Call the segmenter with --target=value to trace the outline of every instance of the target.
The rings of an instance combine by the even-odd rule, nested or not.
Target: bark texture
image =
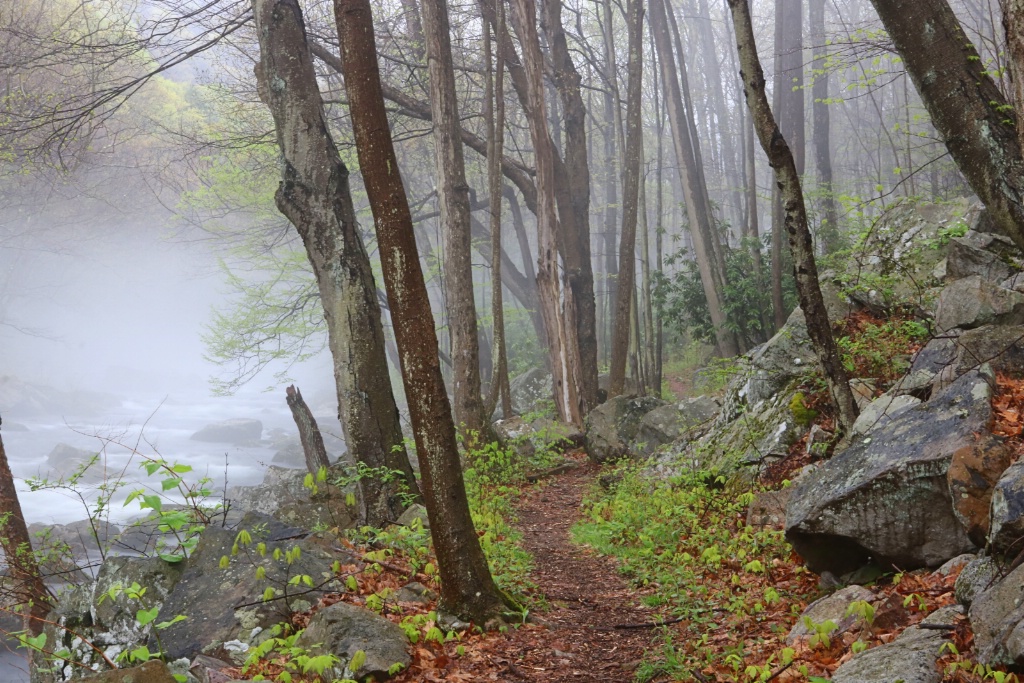
[[[748,0],[728,0],[735,26],[741,78],[748,107],[761,144],[774,171],[785,213],[785,227],[792,256],[799,300],[807,321],[808,332],[837,409],[840,426],[848,434],[859,412],[832,333],[831,326],[820,289],[813,247],[799,175],[792,152],[780,131],[765,94],[765,80],[756,49]]]
[[[976,49],[967,36],[946,0],[871,0],[904,63],[936,128],[952,157],[975,193],[984,203],[994,224],[1024,250],[1024,161],[1011,108],[988,73]]]
[[[829,75],[825,70],[828,51],[825,29],[825,0],[809,0],[808,11],[810,32],[813,43],[813,55],[812,68],[814,72],[812,116],[813,116],[813,142],[817,187],[820,195],[821,217],[818,235],[824,253],[830,252],[837,235],[838,227],[838,210],[832,187],[833,177],[830,134],[829,89]]]
[[[433,317],[416,246],[411,215],[389,128],[380,77],[370,0],[334,0],[335,17],[343,53],[343,65],[357,152],[379,242],[383,272],[398,344],[403,377],[419,457],[423,491],[441,578],[441,600],[443,608],[463,619],[484,625],[504,610],[504,600],[491,575],[471,519],[450,405],[441,372]]]
[[[635,276],[635,249],[638,215],[641,155],[643,140],[641,103],[642,93],[642,67],[643,9],[641,0],[629,0],[627,4],[627,17],[628,39],[626,137],[624,159],[623,198],[623,213],[621,237],[619,252],[619,278],[615,303],[615,314],[608,390],[609,398],[622,394],[625,382],[626,359],[629,350],[631,307],[634,298]]]
[[[39,634],[45,626],[44,620],[55,603],[54,597],[45,585],[33,552],[29,534],[2,439],[0,435],[0,534],[0,544],[8,570],[5,580],[5,591],[22,609],[24,627],[34,636]]]
[[[461,429],[482,434],[489,429],[489,421],[484,420],[481,392],[479,345],[472,273],[469,187],[466,180],[450,35],[447,0],[423,0],[422,5],[428,63],[435,157],[439,184],[438,190],[444,246],[443,255],[446,303],[451,340],[453,405],[456,425]]]
[[[323,468],[327,468],[330,464],[322,436],[320,432],[315,418],[302,397],[301,392],[292,384],[286,390],[286,401],[298,429],[307,468],[309,472],[315,475]]]
[[[1019,145],[1024,151],[1024,126],[1018,123],[1024,121],[1024,0],[1000,0],[999,4],[1002,10],[1003,22],[1011,76],[1013,81],[1016,118],[1018,124],[1017,131]]]
[[[357,224],[349,186],[349,175],[328,130],[301,11],[296,0],[253,0],[254,13],[260,44],[260,60],[255,68],[260,96],[273,115],[278,143],[283,159],[282,180],[275,196],[277,206],[299,232],[316,277],[328,331],[342,427],[348,449],[368,467],[402,472],[389,484],[369,476],[361,481],[369,525],[383,525],[398,518],[403,510],[401,491],[417,492],[417,485],[404,447],[400,421],[389,377],[380,308],[370,262]]]

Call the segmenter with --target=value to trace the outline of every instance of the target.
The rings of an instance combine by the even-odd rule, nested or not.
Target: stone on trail
[[[720,406],[715,398],[707,396],[685,399],[673,404],[663,405],[652,410],[642,417],[635,439],[639,451],[646,455],[650,455],[662,447],[671,444],[693,432],[700,426],[712,420],[718,413]]]
[[[634,397],[618,396],[597,407],[588,414],[585,421],[586,437],[586,447],[589,458],[599,464],[625,457],[631,454],[630,445],[635,439],[639,430],[642,418],[651,411],[666,404],[661,399],[650,397]]]
[[[864,564],[869,558],[907,570],[920,567],[937,567],[947,560],[973,548],[960,521],[954,516],[947,475],[954,451],[974,443],[975,435],[986,431],[991,419],[992,374],[988,367],[966,373],[940,395],[923,404],[912,407],[829,460],[794,486],[787,508],[787,538],[812,571],[843,574]]]
[[[535,456],[535,447],[532,441],[533,430],[529,423],[520,417],[516,416],[495,421],[493,427],[499,445],[504,449],[512,449],[518,459],[527,460]]]

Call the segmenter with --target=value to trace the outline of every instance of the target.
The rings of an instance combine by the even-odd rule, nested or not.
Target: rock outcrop
[[[245,418],[235,418],[207,425],[193,434],[190,438],[197,441],[220,443],[243,444],[260,441],[263,430],[262,422],[258,420]]]
[[[596,463],[608,462],[631,455],[630,444],[635,441],[643,417],[653,410],[666,404],[662,400],[652,397],[636,397],[616,396],[591,411],[586,418],[586,445],[588,456]]]

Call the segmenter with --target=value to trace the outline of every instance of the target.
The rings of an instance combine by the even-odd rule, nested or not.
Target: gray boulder
[[[520,460],[528,460],[535,455],[536,450],[532,440],[533,430],[529,423],[517,416],[493,422],[493,426],[496,437],[500,446],[504,449],[513,451]]]
[[[360,607],[343,602],[339,602],[316,612],[303,633],[298,639],[297,645],[306,648],[315,653],[331,653],[337,656],[344,668],[357,651],[363,651],[366,656],[364,664],[352,673],[361,681],[371,676],[378,681],[390,677],[392,667],[397,664],[404,668],[412,662],[407,650],[408,640],[401,627],[375,613]],[[346,677],[342,668],[332,673],[337,678]]]
[[[896,419],[904,411],[921,403],[920,399],[907,394],[895,395],[886,394],[874,400],[862,409],[851,430],[856,434],[864,435],[883,427]]]
[[[171,671],[163,661],[153,660],[136,667],[107,671],[87,678],[92,683],[177,683]]]
[[[100,568],[93,589],[92,613],[97,634],[93,641],[99,645],[120,645],[126,648],[144,643],[152,629],[152,623],[144,627],[137,625],[136,614],[141,609],[150,609],[161,606],[182,576],[184,568],[181,563],[169,563],[159,558],[116,556],[107,559]],[[136,583],[146,592],[141,599],[134,599],[123,591]]]
[[[635,396],[638,392],[638,386],[635,380],[631,377],[627,376],[624,381],[623,390],[621,395],[626,396]],[[598,377],[598,383],[599,391],[603,392],[604,400],[614,397],[608,396],[608,392],[610,384],[610,375],[607,373],[601,373]]]
[[[355,483],[343,491],[329,482],[339,474],[338,466],[332,466],[328,471],[328,481],[318,485],[318,490],[315,494],[304,485],[306,471],[270,465],[261,485],[229,488],[227,497],[233,507],[246,512],[254,512],[271,516],[285,524],[309,529],[316,528],[350,528],[359,521],[359,509],[347,504],[347,493],[356,493]]]
[[[973,442],[975,433],[985,431],[991,417],[992,374],[988,368],[964,375],[939,396],[908,410],[832,458],[794,486],[787,508],[787,538],[813,571],[841,574],[854,570],[870,558],[905,569],[935,567],[973,547],[952,510],[947,474],[954,451]]]
[[[232,652],[243,652],[249,645],[257,644],[259,635],[292,612],[308,610],[324,594],[345,589],[335,577],[331,564],[339,557],[306,538],[303,530],[287,526],[268,516],[249,512],[243,519],[238,530],[208,527],[188,561],[181,578],[163,602],[156,621],[169,621],[180,615],[187,617],[163,631],[160,641],[169,660],[205,654],[230,660]],[[309,576],[316,588],[287,586],[290,579],[297,576]],[[242,529],[250,535],[251,543],[234,551]],[[268,602],[262,599],[267,587],[277,589],[277,599]],[[296,548],[300,550],[290,564],[283,556]],[[257,581],[256,572],[261,566],[266,578]],[[260,542],[265,544],[265,552],[261,554],[255,550]],[[226,569],[222,565],[222,558],[228,558]],[[296,595],[290,599],[284,589]],[[354,556],[343,562],[356,560]]]
[[[976,597],[990,588],[994,583],[1000,572],[998,567],[992,558],[986,556],[973,559],[963,568],[958,576],[954,585],[954,594],[957,602],[965,607],[969,608]]]
[[[545,403],[553,399],[552,393],[553,381],[551,373],[544,368],[533,368],[511,380],[509,388],[513,411],[517,414],[522,415],[540,410]]]
[[[856,585],[852,585],[841,589],[830,595],[821,598],[813,602],[805,608],[787,636],[786,641],[789,646],[801,639],[812,635],[816,632],[807,627],[805,617],[815,624],[823,624],[830,620],[837,625],[830,635],[842,634],[854,626],[859,618],[856,614],[848,615],[847,610],[852,603],[859,601],[872,602],[875,597],[874,593],[869,589]]]
[[[65,443],[58,443],[46,457],[46,463],[52,474],[59,477],[67,477],[86,464],[98,457],[97,451],[73,447]],[[95,462],[86,473],[86,479],[94,479],[100,475],[103,468],[100,462]]]
[[[949,279],[953,280],[976,275],[993,282],[1000,282],[1008,278],[1018,269],[1011,264],[1015,247],[1010,239],[994,234],[969,231],[962,237],[952,239],[947,248],[947,265],[946,274]]]
[[[720,408],[718,401],[709,395],[695,398],[689,398],[674,404],[663,405],[652,410],[642,417],[636,437],[637,449],[645,455],[650,455],[662,447],[683,438],[696,436],[696,428],[711,421],[716,415]]]
[[[969,617],[975,637],[975,657],[980,664],[1001,665],[1024,664],[1024,580],[1024,566],[1020,566],[993,585],[974,597],[969,610]]]
[[[988,325],[965,331],[956,338],[955,343],[957,353],[954,361],[955,375],[986,362],[997,372],[1020,371],[1024,366],[1024,325]]]
[[[558,451],[562,451],[585,445],[585,433],[575,426],[545,417],[538,417],[529,424],[533,433],[531,438],[536,449],[550,449]]]
[[[801,309],[797,308],[791,314],[785,325],[767,342],[751,353],[749,370],[745,375],[745,381],[739,389],[739,396],[749,406],[754,406],[761,402],[775,396],[795,379],[813,371],[817,364],[816,357],[808,336],[805,317]]]
[[[1024,294],[1000,287],[977,274],[956,281],[946,286],[940,294],[935,319],[936,328],[941,332],[957,328],[970,329],[990,324],[1005,325],[1019,325],[1024,323]]]
[[[663,400],[653,397],[632,397],[618,396],[597,407],[588,414],[585,421],[586,431],[586,446],[589,458],[598,463],[608,462],[631,454],[630,445],[636,438],[642,418],[651,411],[666,404]]]
[[[418,520],[422,528],[429,529],[430,525],[426,508],[422,504],[416,503],[407,508],[399,518],[396,523],[402,526],[411,526],[414,522],[414,520]]]
[[[1024,548],[1021,544],[1024,539],[1024,459],[1009,466],[999,478],[992,492],[991,499],[989,533],[989,543],[993,552],[1019,553]]]
[[[893,683],[898,680],[904,683],[939,683],[944,679],[937,663],[942,645],[948,638],[948,632],[944,630],[923,629],[917,625],[907,629],[892,642],[860,652],[833,672],[832,683]],[[957,605],[940,609],[922,621],[923,625],[950,625],[962,610]]]
[[[206,442],[240,444],[250,443],[261,439],[263,428],[262,422],[254,419],[240,418],[235,418],[207,425],[192,435],[191,440]]]

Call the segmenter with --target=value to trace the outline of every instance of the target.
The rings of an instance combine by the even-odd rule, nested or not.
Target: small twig
[[[948,631],[955,630],[957,627],[953,624],[918,624],[918,628],[925,630],[935,630]]]
[[[545,470],[526,475],[527,482],[534,483],[544,478],[566,472],[576,468],[578,466],[574,463],[565,463]]]
[[[706,677],[700,670],[694,669],[690,671],[692,676],[702,683],[712,683],[712,681],[718,679],[713,679]]]
[[[766,683],[774,679],[782,673],[791,667],[796,660],[784,665],[776,670],[766,679]]]
[[[612,628],[619,630],[633,629],[654,628],[680,623],[685,620],[684,616],[672,619],[659,621],[660,622],[651,622],[627,624],[617,624]]]

